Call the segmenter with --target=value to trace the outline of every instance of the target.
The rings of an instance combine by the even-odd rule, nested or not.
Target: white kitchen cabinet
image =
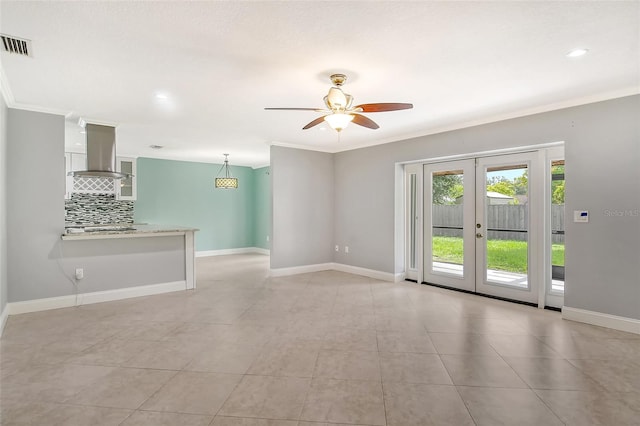
[[[70,199],[71,193],[74,192],[74,177],[68,175],[69,172],[73,171],[77,171],[86,170],[87,164],[87,158],[85,153],[79,153],[65,152],[65,170],[66,184],[65,199]]]
[[[86,154],[65,152],[65,166],[66,186],[65,199],[70,199],[72,193],[97,194],[113,194],[117,200],[135,200],[137,195],[136,180],[135,176],[136,172],[136,158],[117,157],[116,162],[116,170],[133,175],[133,176],[127,179],[115,179],[91,177],[76,177],[68,176],[69,171],[79,171],[87,169],[87,165]]]
[[[117,157],[117,171],[132,175],[130,178],[117,180],[116,183],[116,199],[123,200],[136,200],[137,195],[136,172],[136,158]]]

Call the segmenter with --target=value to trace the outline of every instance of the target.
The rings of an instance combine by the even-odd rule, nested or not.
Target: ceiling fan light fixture
[[[337,113],[330,114],[324,117],[324,119],[332,128],[338,132],[342,131],[343,129],[347,127],[350,122],[354,119],[354,115],[350,114],[346,114],[339,112],[335,112]]]
[[[413,108],[412,103],[370,103],[353,106],[353,102],[354,98],[350,95],[343,92],[341,88],[347,77],[343,74],[332,74],[331,79],[334,86],[330,88],[328,94],[323,98],[326,109],[308,108],[264,108],[267,110],[283,110],[316,111],[324,114],[308,123],[301,130],[307,130],[325,122],[333,129],[340,133],[351,121],[356,125],[374,130],[380,127],[378,124],[360,113],[371,113],[403,110]]]

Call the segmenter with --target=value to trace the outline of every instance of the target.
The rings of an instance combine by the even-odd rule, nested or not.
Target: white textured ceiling
[[[268,164],[270,142],[334,152],[487,121],[640,92],[640,2],[399,2],[305,2],[18,2],[0,1],[0,32],[32,40],[34,58],[26,58],[3,52],[0,56],[5,86],[11,106],[59,112],[68,115],[70,123],[79,116],[91,121],[117,125],[118,154],[221,163],[223,153],[230,153],[231,164],[256,166]],[[302,127],[318,115],[313,112],[263,111],[264,107],[321,107],[333,72],[345,72],[349,78],[343,90],[355,97],[355,103],[388,102],[413,102],[414,110],[367,114],[381,126],[375,131],[351,124],[340,136],[323,125],[303,132]],[[570,60],[564,54],[576,47],[589,48],[588,55]],[[69,148],[74,149],[80,134],[68,137]],[[151,150],[151,144],[166,146],[163,150]],[[157,100],[157,93],[167,94],[168,100]]]

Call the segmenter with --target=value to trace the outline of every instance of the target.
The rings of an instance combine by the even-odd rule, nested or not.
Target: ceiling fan
[[[304,126],[303,130],[311,128],[325,121],[336,131],[340,132],[351,122],[361,126],[373,129],[378,129],[379,125],[367,117],[359,113],[385,112],[401,110],[414,108],[411,103],[372,103],[353,106],[353,97],[343,92],[341,88],[348,78],[343,74],[332,74],[330,78],[334,86],[330,88],[328,94],[323,98],[325,103],[326,109],[318,108],[265,108],[265,110],[291,110],[314,111],[325,114]]]

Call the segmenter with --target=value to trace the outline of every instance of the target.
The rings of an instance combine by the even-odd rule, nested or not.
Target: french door
[[[539,299],[539,254],[543,247],[542,228],[544,211],[544,202],[540,192],[544,184],[543,176],[538,176],[539,152],[495,156],[430,164],[425,164],[423,174],[424,236],[423,282],[535,304]]]
[[[424,165],[424,251],[425,255],[423,281],[467,291],[475,291],[475,160],[462,160],[443,163],[428,164]]]

